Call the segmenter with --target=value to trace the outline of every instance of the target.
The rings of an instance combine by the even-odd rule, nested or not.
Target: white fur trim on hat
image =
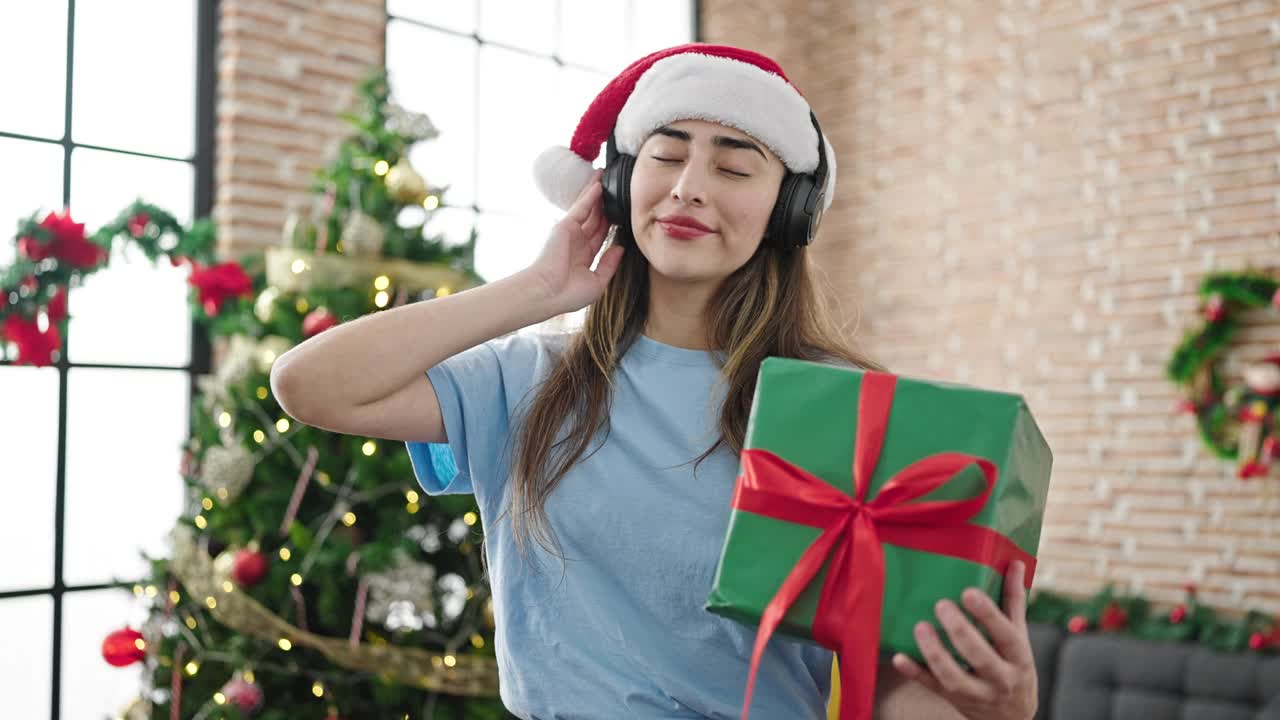
[[[800,93],[782,77],[763,71],[757,66],[734,59],[694,53],[685,53],[664,58],[656,62],[641,76],[618,117],[616,135],[619,151],[634,155],[653,131],[670,122],[686,119],[696,119],[720,123],[737,129],[761,141],[794,173],[814,172],[818,164],[818,137],[810,117],[809,105]]]

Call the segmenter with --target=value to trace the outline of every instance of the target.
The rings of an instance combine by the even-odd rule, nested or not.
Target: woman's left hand
[[[948,701],[969,720],[1032,720],[1038,705],[1037,677],[1026,624],[1025,566],[1015,561],[1006,574],[1004,585],[1004,612],[985,594],[975,588],[968,588],[961,596],[966,609],[983,624],[991,639],[989,643],[954,603],[945,599],[938,602],[934,610],[952,644],[972,667],[972,672],[962,669],[944,646],[933,626],[926,622],[919,622],[914,629],[915,638],[928,666],[927,671],[901,652],[893,657],[893,666],[906,677],[918,682]]]

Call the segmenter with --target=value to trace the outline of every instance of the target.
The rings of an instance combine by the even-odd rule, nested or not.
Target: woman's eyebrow
[[[716,135],[711,139],[714,146],[732,149],[745,149],[754,151],[767,161],[767,157],[760,147],[749,141],[733,137]],[[689,143],[693,137],[687,132],[666,126],[662,126],[655,130],[652,134],[665,136]]]

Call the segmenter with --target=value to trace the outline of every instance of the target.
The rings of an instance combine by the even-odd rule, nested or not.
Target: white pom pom
[[[542,152],[534,162],[534,175],[536,184],[545,197],[562,210],[568,210],[591,178],[593,171],[592,164],[566,147],[554,146]]]

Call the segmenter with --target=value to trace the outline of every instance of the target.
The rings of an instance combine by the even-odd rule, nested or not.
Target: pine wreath
[[[1238,461],[1238,475],[1244,479],[1267,475],[1272,459],[1279,455],[1277,417],[1280,406],[1280,386],[1273,386],[1273,380],[1280,372],[1280,354],[1270,355],[1250,370],[1264,380],[1227,387],[1220,365],[1239,328],[1238,313],[1270,306],[1280,308],[1280,281],[1270,272],[1249,270],[1244,272],[1211,274],[1204,279],[1199,290],[1203,323],[1199,328],[1188,332],[1173,353],[1166,368],[1167,377],[1187,391],[1188,397],[1181,405],[1181,410],[1195,415],[1202,441],[1217,457]]]

